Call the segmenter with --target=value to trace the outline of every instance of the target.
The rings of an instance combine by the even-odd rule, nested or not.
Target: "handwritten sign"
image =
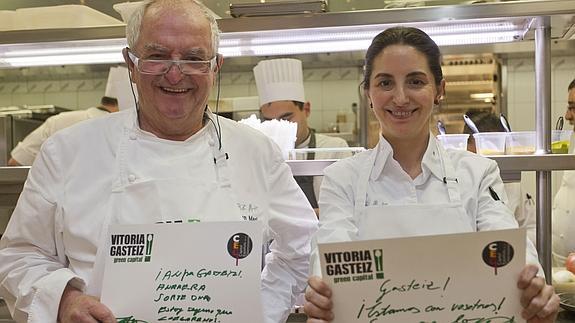
[[[419,237],[318,244],[323,278],[333,289],[335,323],[369,322],[460,323],[501,323],[526,322],[521,318],[520,291],[516,286],[519,274],[525,265],[525,246],[526,238],[524,229],[506,230]]]
[[[131,323],[169,321],[208,322],[263,322],[262,308],[260,297],[261,236],[262,230],[260,222],[211,222],[176,224],[115,225],[110,228],[101,301],[113,311],[118,321]]]

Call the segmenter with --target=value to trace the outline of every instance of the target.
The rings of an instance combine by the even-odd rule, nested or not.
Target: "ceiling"
[[[357,10],[380,9],[386,6],[443,5],[469,3],[472,2],[495,2],[495,0],[328,0],[329,12],[350,11]],[[13,10],[21,8],[75,4],[81,4],[86,5],[101,12],[119,19],[121,19],[119,14],[112,8],[113,4],[124,2],[134,2],[136,1],[118,0],[0,0],[0,10]],[[223,0],[204,0],[203,2],[220,17],[225,18],[229,18],[229,4],[236,4],[255,3],[264,2],[282,2],[275,0],[231,0],[227,1]]]

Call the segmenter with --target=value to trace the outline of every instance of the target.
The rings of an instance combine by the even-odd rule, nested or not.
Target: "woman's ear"
[[[434,100],[434,104],[438,105],[440,103],[444,96],[445,92],[445,88],[446,84],[445,79],[442,79],[438,88],[436,96]]]

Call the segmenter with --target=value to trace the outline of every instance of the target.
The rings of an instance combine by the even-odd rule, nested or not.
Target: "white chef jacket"
[[[316,148],[344,148],[348,147],[347,142],[343,139],[339,137],[331,136],[315,133],[316,139]],[[351,153],[347,152],[317,152],[313,155],[315,160],[332,159],[342,159],[351,156]],[[313,181],[313,186],[316,199],[319,195],[320,189],[323,177],[324,176],[314,176]],[[312,136],[308,136],[306,140],[296,147],[297,149],[304,148],[308,148]]]
[[[80,289],[85,289],[91,276],[104,216],[111,193],[112,181],[117,178],[116,159],[119,140],[135,122],[136,112],[124,111],[93,119],[60,131],[45,142],[38,157],[32,167],[17,205],[0,243],[0,295],[4,297],[15,320],[35,322],[55,322],[62,291],[68,281]],[[273,240],[262,275],[262,294],[265,322],[276,323],[286,319],[296,295],[306,287],[310,249],[310,238],[317,228],[317,219],[303,193],[297,185],[277,146],[260,132],[225,118],[219,118],[222,137],[222,150],[227,152],[231,185],[238,200],[238,208],[245,219],[262,221],[264,225],[263,241]],[[199,136],[207,136],[210,132],[200,131],[187,140],[197,140]],[[203,155],[211,153],[207,146],[194,151]],[[141,158],[153,153],[140,146]],[[177,146],[180,142],[158,139],[168,145]],[[174,154],[186,154],[185,149],[174,149]],[[156,165],[165,168],[170,165]],[[211,182],[215,178],[205,178]]]
[[[571,252],[575,252],[575,170],[565,170],[563,174],[560,187],[554,198],[553,205],[553,214],[552,223],[553,229],[552,233],[554,266],[564,266],[567,257]],[[572,154],[575,152],[575,133],[570,139],[570,144],[569,153]]]
[[[314,239],[317,243],[352,241],[359,239],[358,220],[354,208],[360,170],[368,166],[368,160],[376,153],[376,158],[370,176],[367,189],[366,205],[397,205],[421,203],[428,204],[443,204],[449,202],[449,196],[446,190],[437,146],[439,143],[432,134],[422,160],[422,173],[413,180],[394,159],[391,145],[380,135],[379,144],[374,148],[335,163],[324,169],[324,178],[320,193],[319,204],[321,212],[320,227]],[[517,228],[518,224],[506,204],[507,199],[497,164],[491,160],[466,151],[447,149],[447,155],[451,161],[456,172],[462,204],[468,215],[471,226],[477,231],[497,230]],[[538,264],[535,246],[527,238],[527,262]],[[313,266],[313,275],[321,275],[317,253],[317,247],[314,247]],[[501,200],[496,202],[490,194],[488,187],[493,188]]]
[[[535,245],[536,239],[536,211],[534,199],[523,190],[521,186],[521,182],[510,182],[504,184],[505,191],[508,198],[508,202],[507,205],[514,215],[519,227],[525,227],[527,231],[527,236]]]
[[[23,139],[11,152],[12,158],[22,165],[31,166],[35,158],[38,154],[41,146],[45,140],[57,131],[68,127],[78,122],[108,114],[110,112],[94,107],[92,107],[85,110],[81,110],[64,112],[50,117],[41,125]]]

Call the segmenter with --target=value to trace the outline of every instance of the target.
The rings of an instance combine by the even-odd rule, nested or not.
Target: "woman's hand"
[[[546,284],[544,279],[536,276],[538,271],[538,267],[534,265],[528,265],[522,270],[517,285],[522,291],[520,302],[523,307],[522,316],[529,323],[555,322],[559,308],[559,297],[556,295],[552,286]]]
[[[320,323],[333,321],[334,316],[332,310],[333,304],[331,300],[332,292],[330,287],[318,276],[311,276],[308,281],[308,287],[305,294],[306,301],[304,305],[304,311],[308,317],[307,323]]]

